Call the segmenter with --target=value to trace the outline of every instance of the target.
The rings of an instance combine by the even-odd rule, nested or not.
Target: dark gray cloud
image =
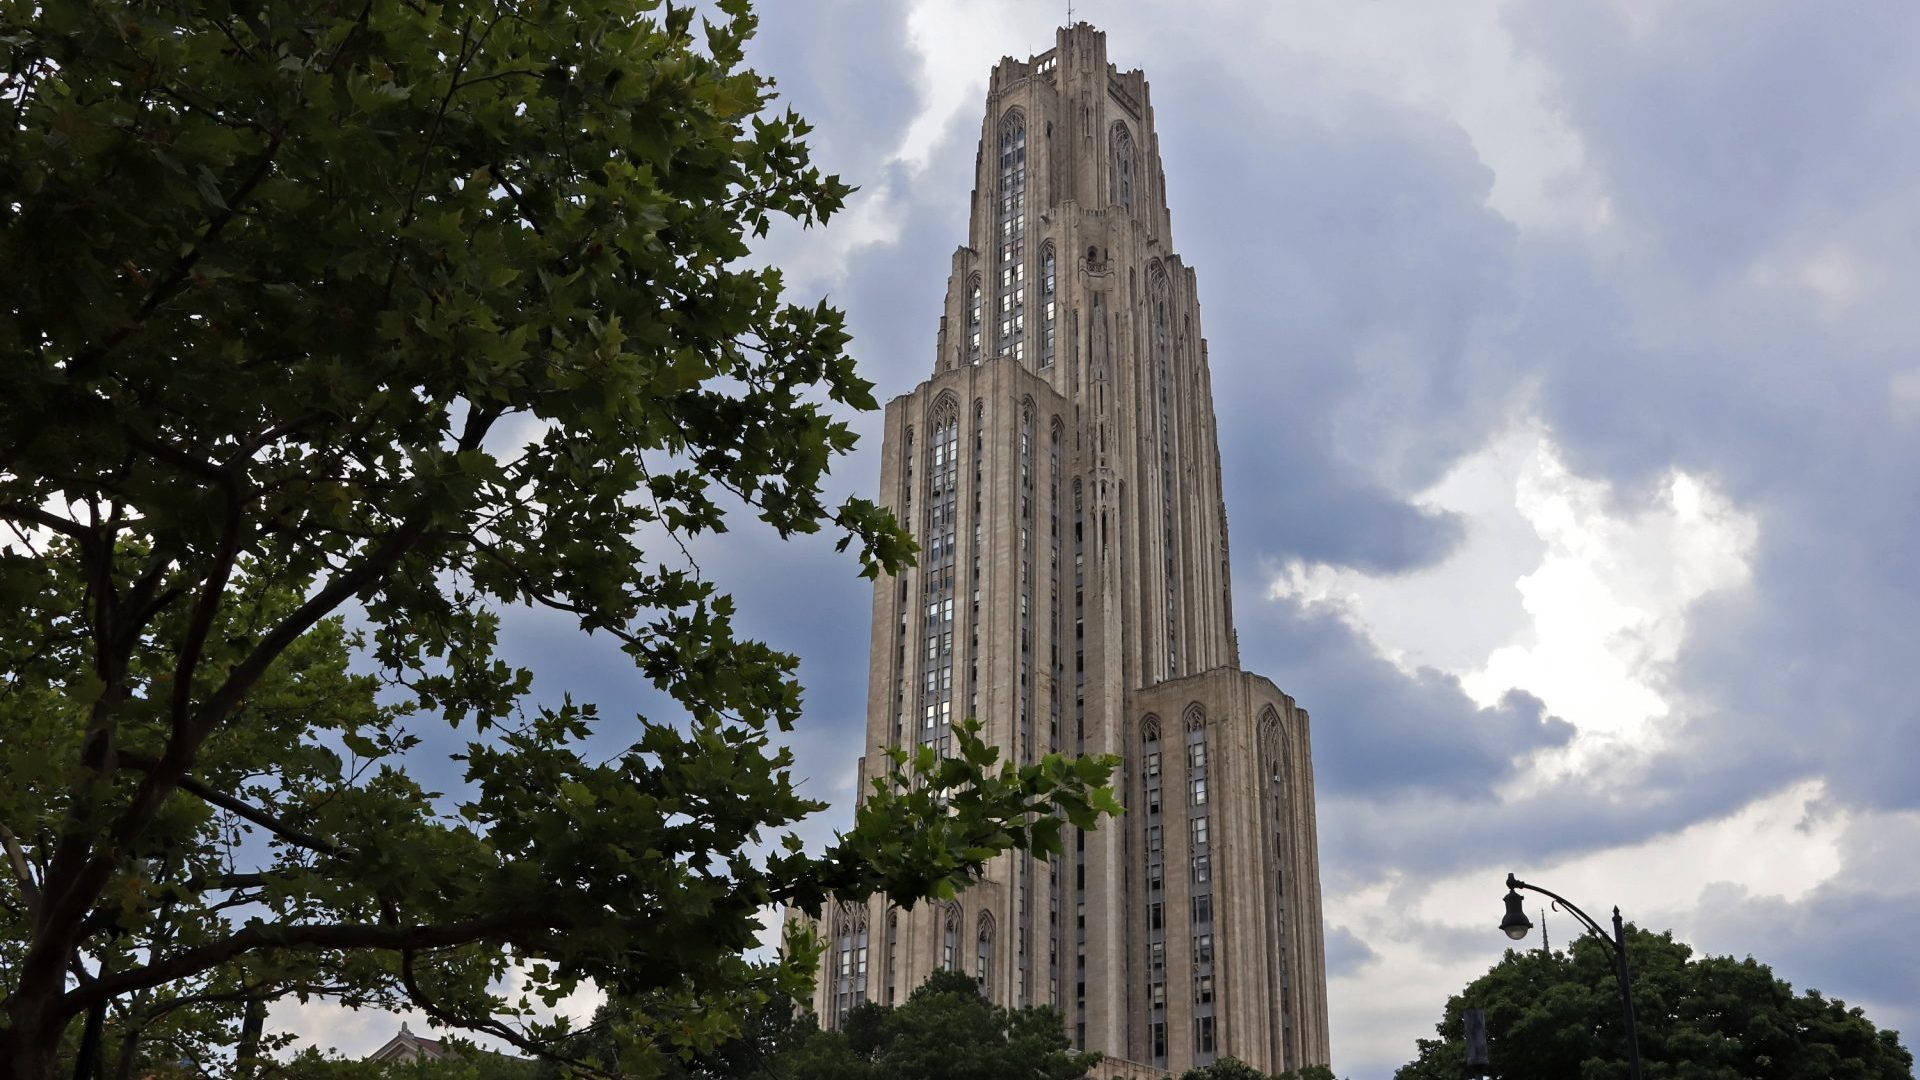
[[[1325,956],[1326,972],[1330,978],[1338,978],[1352,973],[1378,959],[1378,954],[1356,935],[1344,926],[1335,926],[1325,930]]]
[[[1476,447],[1502,407],[1505,393],[1487,395],[1481,382],[1483,324],[1508,310],[1514,231],[1483,205],[1491,177],[1459,130],[1416,123],[1412,115],[1379,105],[1358,107],[1338,130],[1297,114],[1218,115],[1219,99],[1161,92],[1160,125],[1176,213],[1176,244],[1199,269],[1236,552],[1245,557],[1299,558],[1386,573],[1413,569],[1441,559],[1460,538],[1457,521],[1408,505],[1404,496],[1438,479],[1449,462]],[[1157,84],[1176,85],[1198,74],[1176,64]]]
[[[1710,275],[1749,263],[1782,233],[1833,229],[1885,194],[1888,180],[1910,181],[1920,163],[1912,126],[1917,71],[1909,45],[1920,33],[1920,8],[1895,2],[1857,4],[1840,13],[1801,4],[1777,2],[1758,4],[1699,4],[1648,7],[1632,16],[1614,5],[1515,5],[1508,20],[1524,46],[1539,56],[1561,89],[1559,101],[1581,134],[1591,163],[1605,175],[1610,199],[1634,226],[1657,228],[1663,256],[1681,268]]]
[[[1398,793],[1442,794],[1472,802],[1492,801],[1492,786],[1513,777],[1527,756],[1537,750],[1565,745],[1574,734],[1571,724],[1547,715],[1539,698],[1513,690],[1494,708],[1480,708],[1466,696],[1455,677],[1430,669],[1404,674],[1338,616],[1325,610],[1304,610],[1290,601],[1235,603],[1243,665],[1269,676],[1307,706],[1313,718],[1312,734],[1317,789],[1329,796],[1383,797]]]
[[[765,3],[757,5],[761,28],[747,50],[749,64],[775,79],[780,108],[790,107],[816,127],[808,142],[826,172],[840,172],[849,182],[865,186],[873,177],[872,164],[890,155],[919,104],[911,51],[901,48],[906,36],[906,6],[889,0],[815,0],[805,3]]]
[[[1869,1017],[1881,1026],[1901,1026],[1906,1046],[1915,1046],[1913,1024],[1920,1021],[1913,1004],[1920,1001],[1920,925],[1912,918],[1918,896],[1911,893],[1885,894],[1838,880],[1819,886],[1797,902],[1774,896],[1755,896],[1739,885],[1714,885],[1701,898],[1703,925],[1693,942],[1702,953],[1754,958],[1773,967],[1775,975],[1792,983],[1797,993],[1816,989],[1867,1009]]]

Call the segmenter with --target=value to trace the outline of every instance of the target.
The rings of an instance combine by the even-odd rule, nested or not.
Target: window
[[[1192,880],[1195,885],[1205,884],[1210,881],[1210,855],[1203,852],[1192,856]]]
[[[1198,934],[1194,938],[1194,947],[1193,956],[1195,964],[1211,964],[1213,959],[1213,936],[1210,932]]]
[[[1152,1054],[1155,1059],[1164,1059],[1167,1055],[1167,1026],[1165,1022],[1155,1022],[1151,1027],[1152,1039]]]
[[[996,310],[998,322],[996,352],[1024,361],[1024,205],[1026,150],[1026,131],[1023,114],[1014,109],[1002,119],[999,141],[998,252]]]
[[[1189,803],[1196,806],[1207,804],[1207,781],[1205,777],[1196,777],[1189,782]]]
[[[1148,927],[1150,931],[1156,931],[1164,929],[1164,904],[1160,902],[1149,903],[1148,912]]]
[[[1154,852],[1162,850],[1162,827],[1156,824],[1147,826],[1147,851]]]
[[[981,358],[981,329],[983,302],[983,294],[977,275],[971,282],[969,291],[967,321],[968,343],[968,360],[970,364],[977,364]]]
[[[982,912],[977,938],[977,947],[975,976],[982,995],[991,998],[992,959],[993,947],[993,922]]]
[[[1042,329],[1040,366],[1044,368],[1053,365],[1056,353],[1057,304],[1056,299],[1056,260],[1054,250],[1050,244],[1043,249],[1041,268],[1041,287]]]
[[[1203,973],[1195,977],[1195,1001],[1199,1004],[1208,1004],[1214,1000],[1213,983],[1213,975],[1209,973]]]
[[[1161,755],[1157,752],[1145,754],[1145,777],[1158,777],[1161,773]]]
[[[1197,848],[1204,846],[1208,843],[1208,818],[1203,815],[1192,819],[1191,824],[1192,844]]]
[[[1205,742],[1194,742],[1187,747],[1189,769],[1199,770],[1207,767],[1207,750]]]
[[[1214,1017],[1209,1015],[1195,1018],[1195,1047],[1198,1054],[1209,1055],[1215,1052],[1215,1034]]]
[[[1129,208],[1133,208],[1134,151],[1130,133],[1124,122],[1115,122],[1110,131],[1110,202]]]
[[[1210,923],[1212,918],[1212,910],[1210,894],[1195,895],[1191,900],[1192,920],[1195,925],[1204,925]]]

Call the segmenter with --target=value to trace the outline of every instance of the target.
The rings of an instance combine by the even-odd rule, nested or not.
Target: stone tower
[[[953,723],[974,715],[1005,756],[1026,763],[1052,751],[1120,754],[1125,815],[1092,834],[1071,835],[1063,858],[1004,855],[957,902],[897,911],[879,902],[830,908],[819,928],[829,947],[814,1005],[829,1027],[860,1001],[899,1002],[940,966],[972,973],[995,1003],[1057,1006],[1076,1045],[1145,1066],[1175,1071],[1230,1055],[1270,1071],[1328,1062],[1323,942],[1307,712],[1266,678],[1241,670],[1232,619],[1227,531],[1207,353],[1193,272],[1174,251],[1149,89],[1143,74],[1109,65],[1104,34],[1083,23],[1059,30],[1053,50],[994,67],[980,137],[968,243],[955,251],[930,379],[886,406],[880,498],[918,538],[920,565],[875,584],[866,739],[859,790],[888,746],[949,748]]]

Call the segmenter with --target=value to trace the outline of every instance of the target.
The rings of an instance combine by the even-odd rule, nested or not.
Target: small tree
[[[769,966],[744,960],[767,906],[884,893],[903,904],[966,884],[998,850],[1057,851],[1062,817],[1084,828],[1113,804],[1101,761],[1005,766],[969,731],[952,760],[898,760],[849,833],[822,856],[804,854],[789,827],[821,805],[800,797],[773,737],[801,714],[793,658],[734,634],[732,602],[687,559],[682,542],[750,513],[783,535],[835,528],[874,575],[903,566],[912,544],[871,502],[824,503],[822,477],[854,437],[837,410],[874,408],[837,311],[783,302],[779,272],[740,264],[775,215],[823,220],[850,190],[809,164],[803,122],[768,110],[770,84],[742,64],[754,20],[744,0],[717,0],[710,24],[660,0],[260,0],[33,0],[0,6],[8,74],[0,89],[0,524],[0,732],[0,1076],[43,1080],[64,1054],[139,1043],[164,1028],[251,1069],[266,1003],[292,995],[411,1005],[439,1023],[549,1053],[567,1029],[530,1016],[589,979],[621,1002],[630,1069],[656,1069],[668,1048],[724,1042],[750,1007],[804,991],[816,956],[805,940]],[[494,655],[502,608],[544,606],[612,639],[691,719],[613,729],[583,702],[527,711],[530,676]],[[501,993],[511,963],[525,994]]]
[[[1765,1076],[1771,1080],[1911,1080],[1912,1058],[1893,1031],[1877,1030],[1861,1011],[1812,991],[1798,996],[1763,963],[1726,957],[1692,958],[1692,949],[1671,937],[1628,927],[1628,946],[1641,1057],[1649,1076],[1686,1080]],[[1455,1080],[1465,1074],[1464,1010],[1473,1006],[1485,1010],[1493,1077],[1503,1080],[1609,1080],[1627,1075],[1620,1003],[1608,945],[1582,937],[1567,952],[1509,951],[1495,967],[1447,1002],[1437,1039],[1420,1039],[1418,1058],[1396,1072],[1397,1080]]]
[[[1013,1076],[1038,1080],[1078,1080],[1099,1062],[1099,1054],[1073,1052],[1058,1013],[1050,1007],[1007,1008],[994,1006],[981,995],[973,979],[959,972],[937,972],[895,1009],[869,1003],[851,1011],[840,1032],[814,1031],[780,1057],[770,1074],[790,1080],[1000,1080]]]
[[[1181,1075],[1180,1080],[1335,1080],[1333,1071],[1325,1066],[1308,1066],[1298,1070],[1289,1070],[1275,1074],[1267,1074],[1235,1058],[1225,1057],[1207,1065],[1191,1068]]]

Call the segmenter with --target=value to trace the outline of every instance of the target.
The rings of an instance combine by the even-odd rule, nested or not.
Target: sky
[[[1757,957],[1794,985],[1841,997],[1913,1042],[1920,1026],[1920,708],[1907,686],[1920,655],[1920,303],[1920,6],[1904,3],[1419,0],[1076,0],[1073,13],[1107,31],[1109,58],[1151,81],[1177,250],[1196,271],[1216,393],[1243,664],[1272,678],[1312,712],[1335,1070],[1356,1080],[1383,1080],[1431,1033],[1446,998],[1497,961],[1507,871],[1715,954]],[[826,299],[848,312],[854,355],[884,401],[928,377],[950,253],[963,238],[985,79],[997,58],[1049,49],[1066,5],[1009,0],[767,0],[751,60],[813,125],[817,159],[861,189],[826,228],[775,230],[758,255],[783,268],[794,300]],[[793,742],[809,793],[835,805],[811,826],[818,842],[849,821],[865,691],[869,588],[828,540],[785,543],[743,528],[697,550],[701,568],[736,594],[745,630],[799,655],[809,711]],[[536,671],[536,686],[632,712],[658,703],[614,651],[583,647],[570,622],[516,611],[503,628],[503,653]],[[352,1052],[380,1044],[398,1025],[391,1017],[289,1011],[279,1021]],[[836,491],[870,495],[878,474],[879,417],[860,416],[863,448],[835,468]],[[1575,933],[1569,916],[1547,913],[1556,943]]]

